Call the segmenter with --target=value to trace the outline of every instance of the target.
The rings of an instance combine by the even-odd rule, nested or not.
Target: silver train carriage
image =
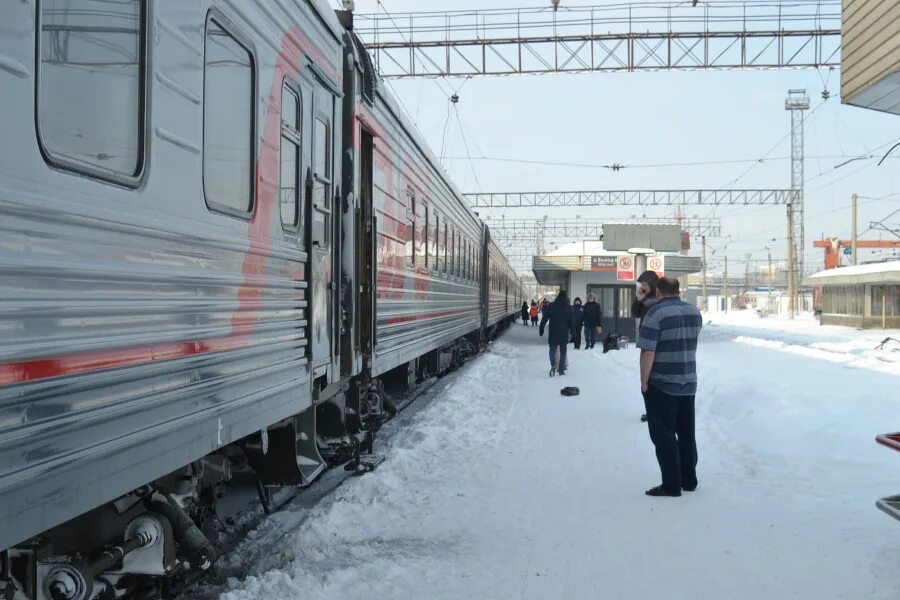
[[[216,557],[216,501],[232,478],[248,472],[261,489],[308,485],[328,466],[351,459],[393,407],[392,400],[461,363],[515,314],[525,292],[511,267],[376,78],[367,54],[352,33],[351,14],[334,14],[323,0],[21,0],[0,5],[0,193],[0,591],[13,600],[117,598],[164,590],[205,570]]]

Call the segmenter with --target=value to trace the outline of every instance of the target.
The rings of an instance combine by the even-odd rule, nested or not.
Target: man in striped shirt
[[[649,496],[680,496],[682,491],[694,491],[697,485],[696,469],[697,459],[694,406],[697,385],[696,364],[697,339],[702,325],[702,318],[699,309],[680,300],[678,280],[663,277],[657,284],[657,303],[651,307],[644,318],[637,345],[641,349],[640,366],[641,386],[646,408],[650,436],[655,448],[662,476],[662,484],[646,491]]]

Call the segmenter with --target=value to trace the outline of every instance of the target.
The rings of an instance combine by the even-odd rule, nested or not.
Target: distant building
[[[566,245],[546,255],[534,256],[532,264],[534,274],[539,284],[545,286],[556,286],[567,291],[571,301],[578,296],[585,303],[588,294],[594,294],[603,314],[604,335],[610,334],[636,339],[636,320],[631,316],[630,309],[636,293],[636,278],[643,263],[660,274],[680,278],[703,269],[700,258],[687,256],[676,253],[660,253],[641,258],[624,251],[607,251],[601,241],[585,241]]]
[[[814,287],[816,300],[816,310],[821,312],[821,324],[844,325],[865,328],[900,328],[900,260],[847,267],[836,268],[820,272],[805,279],[802,284]]]
[[[843,0],[842,6],[841,73],[841,98],[843,103],[900,115],[900,5],[897,0]]]

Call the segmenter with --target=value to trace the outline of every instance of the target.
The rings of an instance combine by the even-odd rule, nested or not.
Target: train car
[[[486,311],[484,327],[488,329],[493,329],[507,325],[510,321],[510,316],[514,320],[515,314],[521,306],[521,302],[518,298],[519,288],[518,277],[505,256],[497,245],[490,237],[487,227],[485,226],[486,234],[483,243],[483,260],[485,265],[486,279],[484,283],[486,291],[485,299]]]
[[[11,143],[0,146],[0,530],[0,589],[13,600],[116,598],[164,593],[206,569],[216,557],[217,504],[235,470],[253,475],[263,500],[272,487],[308,485],[326,468],[355,456],[389,412],[392,394],[450,370],[512,319],[518,307],[510,265],[380,84],[346,14],[336,16],[325,1],[25,0],[0,3],[0,129]]]
[[[359,226],[370,233],[358,236],[364,240],[360,258],[371,263],[370,277],[375,281],[369,308],[363,319],[374,333],[371,353],[366,358],[371,377],[378,377],[419,357],[477,333],[481,326],[480,303],[480,250],[483,227],[439,165],[434,156],[377,77],[367,54],[355,36],[347,45],[355,50],[357,68],[346,78],[355,84],[346,95],[349,142],[359,168],[351,171],[360,177],[345,184],[359,201]],[[343,13],[345,26],[352,30],[351,14]]]
[[[7,141],[0,149],[0,331],[0,551],[30,541],[2,554],[4,580],[17,582],[18,598],[89,598],[104,587],[108,598],[128,593],[127,573],[165,576],[206,565],[216,554],[199,531],[214,521],[202,497],[227,479],[237,445],[277,446],[283,430],[314,432],[312,375],[322,369],[328,381],[338,381],[331,289],[334,235],[327,218],[334,180],[339,180],[342,28],[323,2],[280,2],[43,0],[0,4],[0,126]],[[311,443],[291,450],[297,480],[309,481],[326,466]],[[305,182],[319,203],[307,220],[299,201]],[[109,547],[136,553],[113,559],[99,552]],[[146,557],[138,567],[128,557]]]

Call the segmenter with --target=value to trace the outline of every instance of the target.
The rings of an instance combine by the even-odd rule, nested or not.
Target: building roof
[[[565,245],[551,253],[532,257],[532,270],[538,283],[542,285],[560,285],[564,283],[569,272],[592,272],[592,257],[610,257],[629,256],[629,252],[619,251],[609,251],[604,249],[601,241],[585,241]],[[661,252],[656,256],[663,256],[665,260],[664,268],[666,275],[678,277],[697,272],[702,269],[702,262],[700,257],[689,256],[673,253]]]
[[[830,269],[812,275],[803,280],[803,285],[816,286],[839,285],[874,284],[900,284],[900,260],[890,261]]]
[[[594,240],[583,241],[566,244],[547,254],[547,256],[617,256],[622,252],[609,251],[604,249],[603,242]]]

